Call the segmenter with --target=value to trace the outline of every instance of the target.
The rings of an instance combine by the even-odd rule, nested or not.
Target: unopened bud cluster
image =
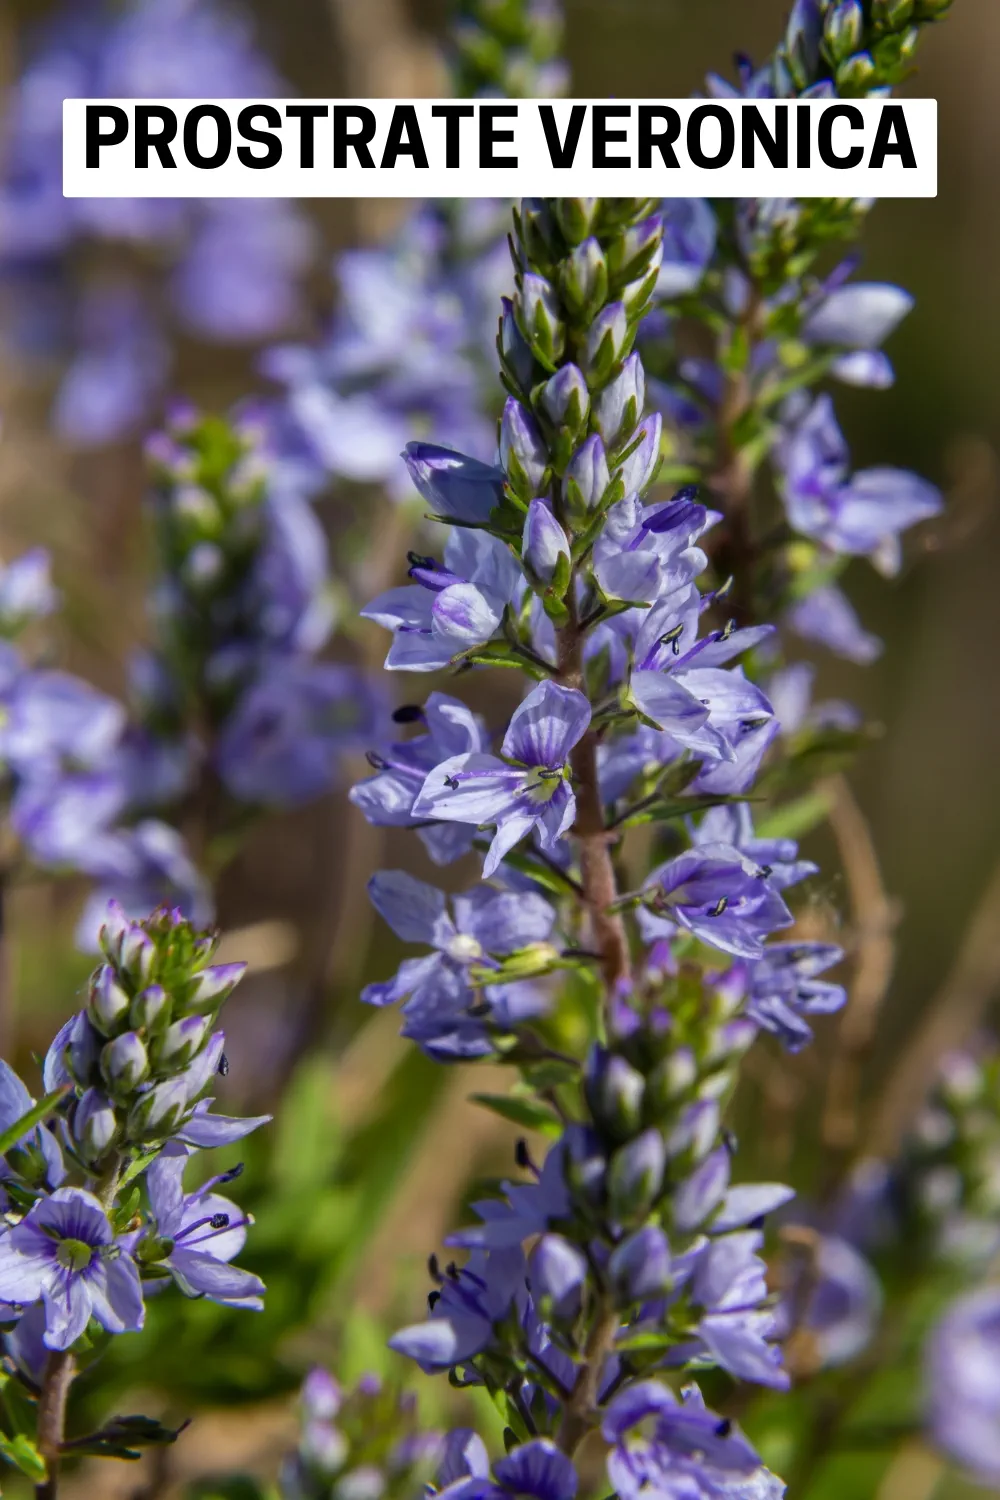
[[[91,1170],[97,1171],[110,1155],[125,1148],[161,1142],[183,1126],[223,1065],[223,1034],[214,1029],[220,1008],[245,970],[244,963],[210,965],[217,938],[197,931],[176,911],[161,910],[143,922],[129,922],[120,908],[112,910],[99,938],[104,961],[92,974],[87,1005],[75,1021],[62,1059],[79,1092],[70,1123],[75,1149]]]
[[[518,98],[549,97],[564,91],[565,69],[560,58],[563,35],[562,7],[554,0],[462,0],[451,28],[452,67],[455,93],[465,97],[499,97]]]

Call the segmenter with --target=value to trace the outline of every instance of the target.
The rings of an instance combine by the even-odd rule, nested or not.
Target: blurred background
[[[237,1110],[281,1102],[271,1140],[248,1166],[262,1203],[250,1264],[277,1290],[252,1333],[219,1309],[199,1308],[164,1355],[168,1412],[215,1408],[168,1461],[180,1473],[272,1463],[290,1431],[284,1396],[309,1361],[339,1353],[356,1372],[381,1359],[382,1324],[400,1313],[409,1320],[423,1292],[423,1258],[455,1216],[471,1177],[506,1170],[516,1132],[466,1105],[472,1089],[489,1090],[488,1070],[437,1069],[396,1040],[396,1019],[358,1006],[360,984],[389,974],[398,953],[367,907],[362,887],[373,868],[417,863],[407,841],[370,828],[342,793],[260,822],[221,883],[218,908],[227,956],[248,958],[252,972],[227,1016],[233,1044],[225,1104]],[[891,391],[838,394],[838,406],[856,463],[915,467],[945,489],[948,511],[909,554],[902,576],[889,584],[857,562],[846,583],[867,627],[885,639],[883,657],[867,669],[823,661],[817,696],[849,697],[881,731],[851,771],[851,783],[872,835],[896,951],[864,1087],[877,1096],[922,1016],[938,1002],[984,895],[985,931],[1000,943],[1000,278],[1000,122],[996,86],[1000,12],[996,0],[961,0],[925,43],[908,93],[940,101],[940,191],[937,200],[884,203],[872,216],[863,242],[865,279],[898,281],[918,299],[892,345],[898,380]],[[60,661],[120,696],[128,651],[144,634],[150,548],[143,521],[143,435],[157,418],[158,393],[132,423],[104,413],[83,380],[67,393],[67,374],[83,350],[99,361],[136,288],[164,304],[157,334],[137,329],[125,396],[142,380],[212,410],[272,388],[259,371],[265,345],[318,340],[336,303],[333,254],[391,234],[401,206],[328,202],[244,230],[214,223],[193,230],[223,306],[241,257],[265,239],[295,284],[295,295],[247,291],[251,313],[218,327],[176,279],[176,230],[137,248],[126,233],[83,235],[47,252],[7,254],[27,233],[9,207],[0,222],[0,550],[6,559],[39,542],[50,548],[64,606],[52,633]],[[233,0],[267,66],[303,96],[432,94],[446,91],[437,45],[447,17],[443,0]],[[764,58],[784,23],[784,0],[566,0],[568,53],[576,95],[685,96],[710,69],[729,74],[733,50]],[[17,1059],[27,1066],[75,1001],[90,964],[73,946],[81,888],[42,881],[15,892],[9,915]],[[319,498],[335,573],[375,568],[379,588],[392,555],[392,511],[372,489],[352,483]],[[0,2],[0,146],[15,87],[46,23],[68,25],[91,8],[79,0],[62,12],[40,0]],[[981,941],[952,998],[985,1018],[999,988]],[[823,1063],[819,1054],[782,1076],[772,1106],[790,1120]],[[379,662],[382,634],[352,622],[335,640],[333,656]],[[164,1329],[154,1324],[119,1360],[122,1390]],[[841,867],[831,833],[818,833],[806,849],[830,873]],[[847,913],[852,899],[841,875],[828,873],[822,899]],[[111,1469],[99,1493],[137,1494],[135,1473]],[[376,515],[376,556],[364,557],[359,538]],[[267,1348],[282,1327],[292,1330],[275,1357]],[[879,1500],[917,1495],[898,1483]]]

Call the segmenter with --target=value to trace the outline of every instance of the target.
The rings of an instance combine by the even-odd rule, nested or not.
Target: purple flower
[[[877,350],[914,306],[914,298],[901,288],[885,283],[852,283],[835,287],[808,315],[803,326],[803,335],[811,343],[835,346],[850,350]]]
[[[402,1034],[417,1041],[428,1054],[444,1061],[484,1055],[493,1050],[488,1023],[501,1025],[515,1021],[506,987],[487,986],[483,992],[471,984],[467,973],[472,965],[483,971],[498,967],[498,959],[548,938],[556,916],[547,901],[536,893],[495,892],[482,885],[454,900],[454,919],[448,914],[445,894],[401,871],[377,873],[369,882],[369,895],[381,915],[404,941],[427,944],[436,950],[425,958],[405,960],[393,980],[367,985],[361,996],[366,1003],[382,1006],[404,1000]],[[545,1008],[542,998],[534,995],[534,1008],[520,1001],[520,1020]],[[484,998],[490,1014],[478,1013]]]
[[[23,1220],[0,1237],[0,1300],[26,1307],[41,1300],[45,1311],[44,1343],[49,1349],[66,1350],[83,1334],[91,1315],[111,1334],[139,1330],[143,1325],[145,1311],[136,1263],[115,1239],[107,1215],[94,1195],[79,1188],[60,1188],[49,1197],[35,1202]]]
[[[216,764],[226,788],[240,800],[267,805],[294,805],[320,796],[333,785],[340,756],[372,739],[382,703],[365,678],[351,668],[294,658],[275,658],[244,694],[224,725],[217,741]]]
[[[423,708],[404,708],[393,715],[397,722],[418,724],[425,731],[410,740],[392,743],[383,754],[370,753],[369,759],[377,774],[355,785],[349,793],[350,802],[359,807],[368,821],[378,826],[418,828],[419,836],[436,864],[446,864],[470,850],[474,833],[468,828],[445,823],[422,826],[412,810],[429,773],[443,761],[457,756],[482,752],[487,742],[482,722],[463,703],[442,693],[431,693]]]
[[[952,1304],[931,1334],[925,1353],[925,1379],[927,1418],[930,1433],[940,1448],[970,1471],[983,1485],[1000,1486],[1000,1287],[987,1286],[962,1296]]]
[[[519,1247],[488,1252],[474,1251],[465,1266],[444,1280],[439,1293],[433,1294],[431,1320],[402,1329],[388,1341],[392,1349],[413,1359],[428,1373],[463,1364],[488,1347],[494,1335],[494,1324],[504,1317],[518,1296],[524,1297],[525,1262],[521,1251]]]
[[[798,1281],[793,1279],[792,1286],[778,1310],[779,1336],[785,1338],[795,1320],[809,1334],[811,1352],[818,1368],[833,1368],[853,1361],[866,1349],[877,1329],[883,1302],[881,1284],[870,1263],[850,1242],[840,1236],[823,1234],[819,1236]]]
[[[601,1432],[611,1447],[607,1462],[608,1479],[621,1500],[643,1500],[650,1495],[662,1496],[666,1500],[708,1500],[725,1495],[740,1497],[739,1481],[755,1475],[761,1468],[759,1457],[738,1429],[706,1408],[698,1386],[686,1386],[679,1400],[669,1388],[652,1379],[633,1383],[613,1398],[604,1415]],[[782,1494],[780,1486],[771,1492],[776,1499]],[[769,1495],[766,1489],[760,1491],[762,1500]]]
[[[934,486],[907,471],[886,467],[861,470],[849,476],[849,454],[828,395],[821,395],[790,428],[777,451],[789,520],[796,530],[838,553],[869,556],[887,573],[898,570],[899,533],[918,522],[940,512],[941,496]]]
[[[668,300],[693,292],[697,287],[714,253],[716,241],[716,223],[713,211],[705,199],[670,199],[663,205],[663,262],[659,273],[656,290],[658,298]]]
[[[379,596],[360,613],[393,632],[393,640],[385,665],[389,670],[434,671],[447,665],[458,655],[490,640],[500,626],[506,606],[513,600],[523,580],[521,569],[505,544],[485,533],[464,528],[452,530],[446,543],[443,566],[434,559],[410,554],[412,585],[394,588]]]
[[[882,654],[882,643],[879,638],[864,630],[852,605],[840,589],[832,584],[824,584],[791,606],[786,618],[789,626],[802,639],[824,645],[839,656],[861,665],[870,664]]]
[[[82,841],[74,862],[97,882],[81,913],[76,932],[77,944],[85,951],[96,951],[101,926],[105,921],[109,903],[116,900],[135,921],[162,905],[180,908],[197,926],[205,925],[212,917],[211,888],[191,859],[180,833],[162,821],[147,818],[133,827],[109,830],[88,845]]]
[[[759,958],[764,954],[763,939],[779,928],[792,924],[792,916],[778,892],[770,885],[766,870],[727,844],[703,844],[662,865],[649,876],[644,884],[645,908],[641,913],[644,934],[648,939],[673,933],[677,923],[702,941],[738,957]]]
[[[710,524],[708,512],[681,493],[668,503],[643,508],[636,495],[625,499],[609,511],[606,523],[594,546],[594,572],[604,594],[613,599],[652,604],[689,585],[708,563],[704,552],[695,543]]]
[[[812,1040],[812,1032],[805,1017],[834,1014],[846,1004],[846,992],[843,986],[816,977],[843,960],[843,951],[834,944],[807,942],[768,943],[761,959],[749,967],[746,1013],[760,1026],[780,1038],[789,1052],[797,1052]]]
[[[26,623],[51,615],[59,603],[59,596],[51,582],[49,552],[37,546],[4,566],[0,566],[0,630],[6,635],[15,635]]]
[[[568,756],[590,725],[590,704],[581,692],[544,681],[532,690],[513,715],[501,748],[504,759],[481,754],[455,756],[431,771],[414,806],[415,814],[465,823],[495,825],[496,831],[484,864],[484,876],[488,878],[510,850],[536,827],[543,847],[549,850],[574,822],[576,801],[568,780]]]
[[[192,1193],[185,1194],[181,1181],[190,1155],[186,1148],[171,1145],[161,1152],[145,1174],[154,1226],[150,1232],[160,1243],[153,1248],[165,1250],[149,1264],[165,1269],[188,1297],[204,1297],[223,1305],[261,1311],[264,1286],[259,1277],[229,1264],[245,1245],[247,1219],[232,1202],[212,1190],[230,1175],[212,1178]]]
[[[491,513],[501,502],[503,497],[504,475],[502,470],[450,449],[423,442],[409,442],[403,454],[409,474],[420,494],[437,516],[474,525],[488,523]]]

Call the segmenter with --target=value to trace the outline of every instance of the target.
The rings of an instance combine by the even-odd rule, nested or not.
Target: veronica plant
[[[333,784],[340,756],[375,733],[381,700],[358,671],[317,659],[334,625],[335,601],[323,532],[306,500],[287,482],[253,422],[201,417],[185,408],[147,445],[154,474],[151,510],[158,574],[149,598],[154,641],[133,663],[134,721],[122,743],[121,758],[130,804],[136,812],[158,807],[190,830],[209,867],[217,870],[256,808],[297,803],[318,796]]]
[[[881,645],[863,629],[835,581],[850,557],[865,556],[886,574],[899,569],[901,532],[939,511],[941,499],[932,485],[908,472],[884,466],[854,472],[829,394],[810,392],[825,377],[879,390],[893,383],[893,367],[881,346],[913,305],[908,293],[890,284],[855,281],[856,257],[824,268],[820,258],[857,236],[870,204],[851,200],[740,200],[731,203],[679,202],[667,205],[667,251],[660,287],[664,316],[648,346],[656,401],[672,421],[670,467],[678,476],[709,480],[727,516],[713,555],[720,579],[734,576],[733,611],[742,620],[783,616],[796,633],[855,661],[870,661]],[[717,97],[852,98],[885,93],[907,76],[923,27],[943,16],[950,4],[844,0],[798,0],[775,55],[759,70],[740,58],[738,86],[712,75],[708,91]],[[688,337],[699,326],[701,340]]]
[[[111,904],[100,937],[103,961],[93,973],[87,1005],[62,1026],[51,1044],[43,1066],[44,1097],[37,1105],[6,1062],[0,1068],[4,1212],[0,1243],[0,1302],[9,1359],[3,1387],[3,1456],[37,1481],[39,1495],[55,1497],[63,1455],[137,1456],[136,1446],[172,1440],[174,1435],[150,1419],[133,1417],[113,1421],[97,1432],[73,1439],[66,1432],[67,1399],[74,1380],[99,1356],[106,1337],[140,1330],[144,1324],[144,1299],[172,1281],[186,1294],[249,1310],[260,1307],[263,1286],[257,1277],[231,1264],[245,1241],[247,1220],[217,1189],[239,1176],[239,1167],[207,1180],[187,1171],[198,1151],[239,1141],[267,1119],[233,1119],[211,1112],[214,1079],[227,1071],[218,1011],[243,973],[244,964],[211,965],[216,938],[191,926],[178,912],[163,908],[141,923],[130,922],[121,907]]]
[[[396,1334],[391,1346],[460,1383],[484,1383],[508,1423],[508,1457],[492,1468],[470,1449],[449,1480],[458,1489],[571,1498],[578,1484],[572,1457],[587,1433],[601,1429],[609,1449],[609,1481],[625,1496],[652,1482],[667,1492],[780,1494],[782,1487],[727,1418],[708,1410],[696,1385],[677,1393],[669,1372],[718,1366],[738,1380],[785,1386],[760,1252],[764,1218],[791,1195],[781,1184],[732,1185],[732,1142],[722,1122],[741,1058],[763,1023],[800,1043],[807,1013],[838,1006],[844,993],[815,979],[839,955],[827,946],[767,942],[794,919],[782,893],[814,868],[797,861],[794,843],[758,840],[742,802],[778,729],[769,699],[735,662],[766,642],[770,627],[738,628],[720,594],[698,590],[713,517],[688,493],[646,504],[659,459],[661,417],[645,414],[645,380],[635,336],[654,295],[662,259],[662,222],[649,203],[633,200],[527,200],[514,211],[515,296],[504,304],[498,347],[507,400],[500,425],[500,465],[492,470],[460,454],[409,449],[408,467],[434,515],[452,527],[442,557],[411,557],[411,583],[376,600],[366,613],[394,631],[389,668],[507,665],[533,684],[498,737],[443,693],[397,715],[418,732],[382,756],[354,796],[371,821],[415,825],[440,862],[473,845],[485,852],[484,880],[448,909],[442,892],[400,874],[376,876],[371,897],[401,938],[431,949],[365,995],[373,1003],[403,1002],[404,1032],[439,1059],[492,1054],[520,1070],[512,1097],[485,1101],[501,1113],[537,1126],[551,1142],[543,1164],[521,1148],[522,1178],[475,1206],[481,1223],[449,1239],[470,1254],[464,1266],[432,1267],[431,1318]],[[664,832],[663,857],[637,880],[623,881],[629,830],[644,823]]]

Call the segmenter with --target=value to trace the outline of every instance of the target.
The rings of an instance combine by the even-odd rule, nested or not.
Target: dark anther
[[[227,1228],[230,1222],[230,1216],[226,1213],[217,1213],[210,1218],[210,1227],[214,1230],[221,1230]]]
[[[434,1309],[441,1296],[440,1292],[436,1290],[429,1292],[427,1300],[429,1310],[433,1312]]]
[[[715,906],[708,909],[707,914],[712,917],[718,917],[722,915],[729,905],[728,898],[722,896]]]
[[[737,1151],[738,1147],[737,1137],[729,1128],[724,1128],[721,1133],[722,1142],[729,1153],[734,1156]]]
[[[446,1273],[449,1279],[453,1281],[459,1281],[459,1269],[456,1262],[452,1261],[446,1267]]]
[[[222,1053],[219,1060],[217,1072],[220,1076],[225,1077],[229,1074],[230,1065],[226,1054]]]
[[[373,770],[378,771],[385,770],[387,764],[383,757],[376,752],[370,750],[365,753],[366,760]]]
[[[695,484],[690,484],[683,487],[672,496],[672,502],[675,503],[693,501],[697,498],[699,487]]]
[[[533,1165],[527,1142],[524,1138],[520,1138],[516,1143],[515,1152],[515,1162],[521,1169],[530,1170]]]
[[[221,1175],[218,1179],[219,1185],[227,1184],[235,1180],[242,1175],[244,1168],[242,1161]]]
[[[719,639],[726,642],[733,634],[736,628],[736,619],[730,618],[725,625],[720,633]]]
[[[457,778],[453,777],[444,777],[444,785],[448,788],[454,790],[459,786],[459,782]]]
[[[760,866],[758,870],[758,878],[765,879],[771,875],[773,871],[773,866],[765,864]]]
[[[485,1018],[491,1014],[491,1007],[489,1003],[484,1001],[480,1001],[472,1004],[467,1008],[467,1013],[470,1018],[477,1019]]]
[[[438,1258],[436,1254],[432,1253],[428,1258],[427,1264],[428,1272],[432,1280],[439,1283],[443,1280],[440,1270]]]
[[[732,1428],[732,1424],[731,1420],[727,1418],[723,1418],[717,1424],[715,1430],[716,1435],[724,1438],[730,1435]]]
[[[412,567],[417,568],[427,568],[432,569],[437,567],[437,561],[432,557],[428,557],[412,551],[407,552],[407,560]]]
[[[407,724],[422,720],[424,716],[424,710],[418,705],[403,705],[396,709],[391,716],[394,723]]]

